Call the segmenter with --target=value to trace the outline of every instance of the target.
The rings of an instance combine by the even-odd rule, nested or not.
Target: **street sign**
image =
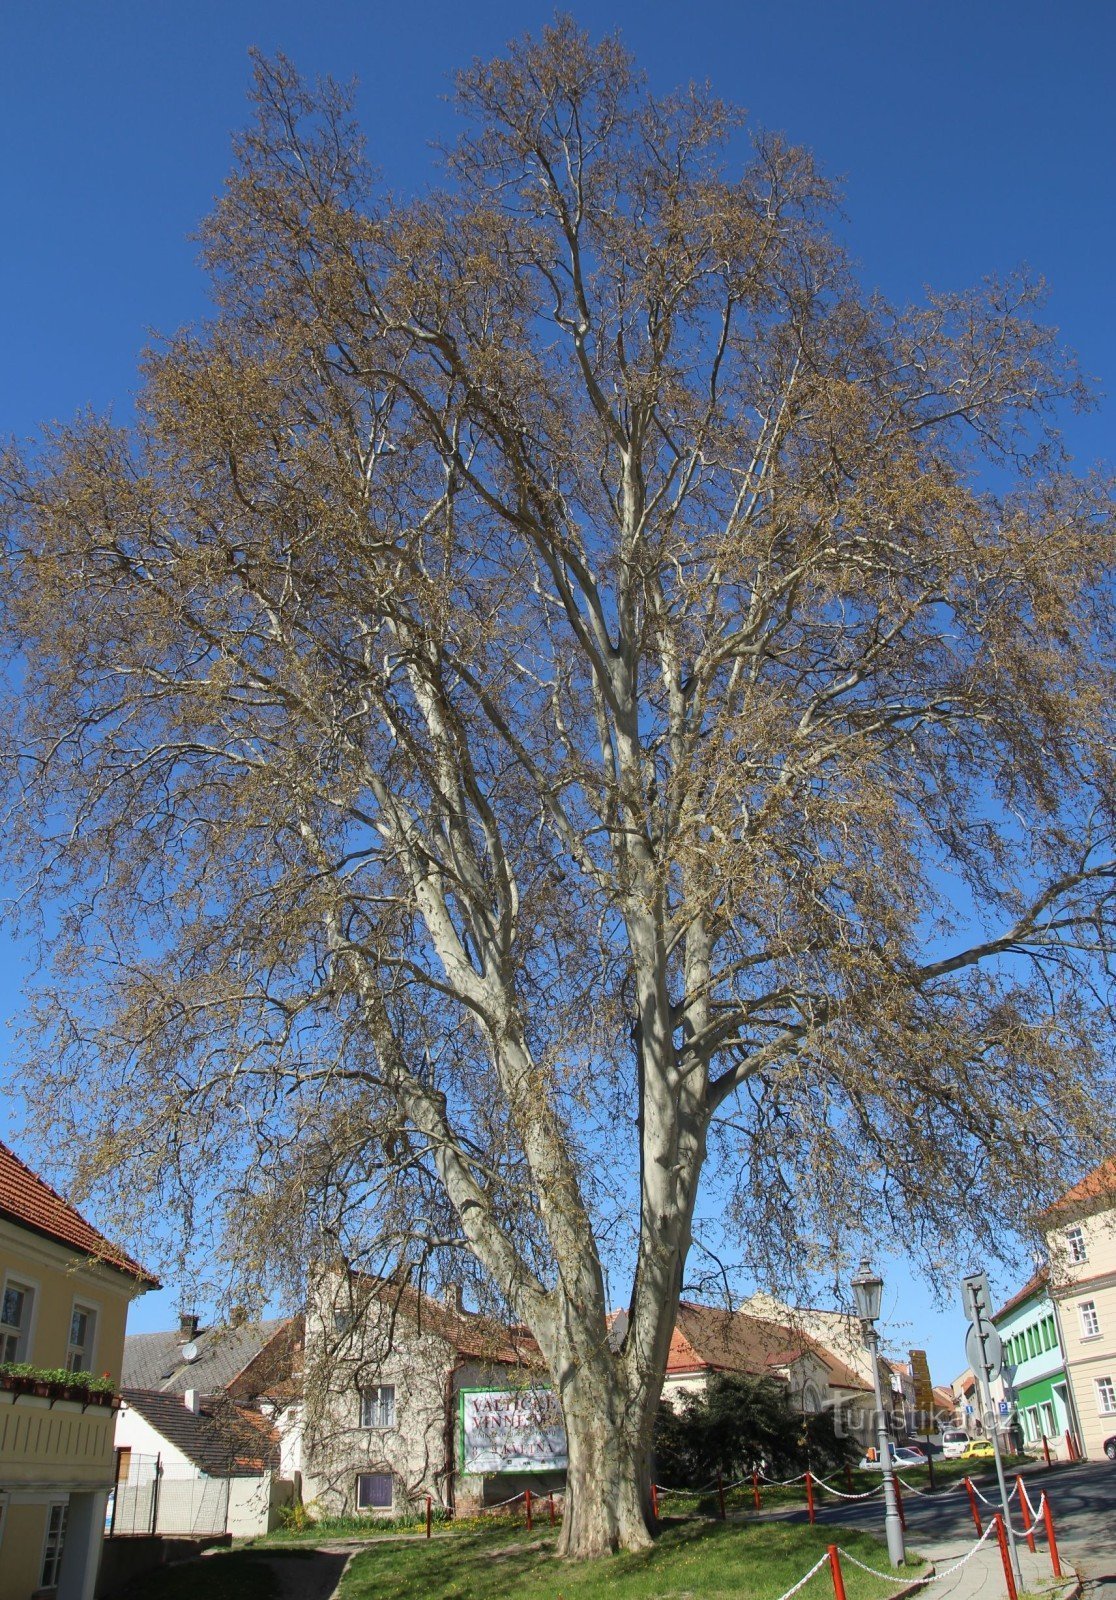
[[[1002,1340],[994,1328],[988,1325],[984,1326],[984,1352],[982,1356],[980,1339],[976,1327],[971,1325],[968,1330],[965,1341],[966,1358],[969,1365],[976,1374],[983,1378],[986,1362],[989,1369],[988,1378],[993,1379],[999,1376],[1002,1368],[1003,1352]]]
[[[992,1310],[991,1292],[987,1272],[967,1275],[962,1281],[962,1297],[964,1312],[971,1323],[982,1319],[989,1320]]]

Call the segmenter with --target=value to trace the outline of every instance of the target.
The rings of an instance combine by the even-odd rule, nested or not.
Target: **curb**
[[[936,1565],[931,1561],[925,1561],[927,1570],[917,1579],[889,1595],[887,1600],[906,1600],[906,1597],[914,1595],[931,1582],[936,1575]]]

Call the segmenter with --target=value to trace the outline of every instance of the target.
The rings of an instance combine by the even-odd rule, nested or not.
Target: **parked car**
[[[955,1428],[947,1428],[942,1431],[941,1440],[941,1448],[943,1459],[954,1459],[960,1457],[969,1441],[969,1437],[965,1429]]]
[[[960,1453],[959,1460],[978,1460],[994,1459],[995,1451],[991,1442],[986,1439],[970,1439]]]
[[[1116,1462],[1116,1435],[1105,1440],[1102,1447],[1107,1458],[1111,1461]]]
[[[892,1446],[891,1451],[892,1466],[899,1469],[926,1466],[926,1458],[923,1452],[906,1446]],[[873,1471],[882,1471],[882,1463],[878,1457],[872,1458],[865,1456],[859,1463],[860,1470]]]

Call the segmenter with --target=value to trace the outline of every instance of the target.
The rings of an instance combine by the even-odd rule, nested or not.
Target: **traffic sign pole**
[[[999,1372],[1002,1360],[1002,1343],[996,1330],[990,1324],[991,1298],[987,1275],[982,1272],[963,1279],[963,1303],[972,1320],[972,1326],[966,1341],[966,1354],[975,1353],[979,1359],[973,1365],[980,1385],[985,1414],[990,1423],[988,1430],[993,1448],[1003,1514],[1002,1524],[1006,1547],[1018,1586],[1023,1587],[1021,1568],[1011,1518],[1009,1501],[998,1434],[992,1409],[990,1383]]]

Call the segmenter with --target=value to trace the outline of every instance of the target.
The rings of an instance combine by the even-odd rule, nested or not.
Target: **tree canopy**
[[[863,290],[834,235],[832,191],[805,150],[761,133],[746,148],[741,115],[702,88],[654,96],[620,46],[562,21],[458,79],[463,128],[436,192],[410,199],[386,193],[370,171],[345,90],[302,82],[286,60],[256,62],[255,115],[203,237],[214,315],[150,352],[132,427],[89,415],[3,455],[0,616],[12,671],[2,734],[8,848],[55,960],[28,1024],[40,1124],[77,1123],[80,1177],[122,1187],[133,1220],[146,1192],[188,1238],[211,1224],[228,1269],[260,1282],[277,1260],[340,1258],[373,1272],[401,1258],[437,1275],[464,1249],[495,1298],[536,1334],[566,1411],[572,1466],[566,1549],[585,1553],[645,1539],[651,1431],[703,1173],[760,1277],[824,1263],[851,1232],[898,1221],[932,1256],[960,1232],[994,1228],[1097,1147],[1107,1119],[1114,877],[1109,487],[1074,470],[1056,427],[1087,394],[1041,314],[1041,288],[1018,275],[900,309]],[[606,1313],[617,1299],[630,1313],[615,1350]]]

